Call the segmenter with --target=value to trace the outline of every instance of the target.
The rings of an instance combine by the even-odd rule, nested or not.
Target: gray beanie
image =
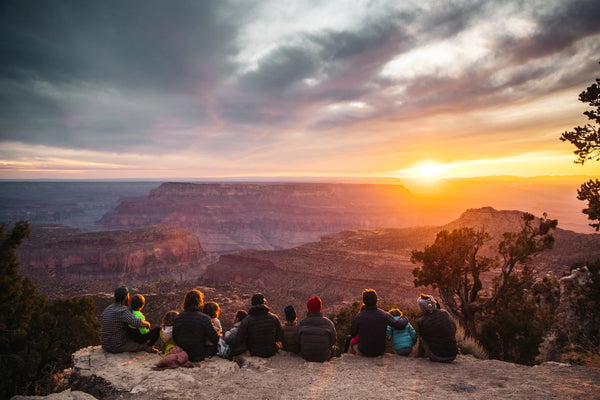
[[[433,296],[429,295],[421,294],[417,301],[418,305],[422,312],[426,313],[430,313],[439,308],[439,305]]]

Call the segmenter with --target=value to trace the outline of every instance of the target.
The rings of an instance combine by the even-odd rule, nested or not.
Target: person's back
[[[270,357],[276,354],[279,348],[278,343],[282,341],[283,337],[283,331],[278,317],[274,314],[270,312],[268,307],[264,304],[265,300],[263,295],[257,294],[252,297],[252,306],[249,311],[247,317],[240,323],[237,336],[234,343],[236,345],[245,342],[247,349],[252,356],[265,357]]]
[[[284,312],[286,320],[282,326],[283,332],[282,349],[286,351],[294,353],[298,353],[299,349],[297,340],[296,336],[297,332],[297,317],[296,312],[293,306],[291,305],[285,307]]]
[[[300,348],[300,354],[305,360],[315,362],[323,362],[329,360],[333,354],[333,350],[336,342],[336,332],[335,327],[332,321],[322,315],[321,308],[321,300],[316,296],[307,301],[307,317],[299,322],[297,330],[298,341]]]
[[[363,293],[363,298],[364,308],[354,318],[351,325],[350,334],[353,337],[359,334],[360,338],[358,345],[358,349],[361,355],[372,357],[380,356],[385,352],[387,325],[400,329],[404,329],[408,321],[406,317],[402,317],[397,320],[389,313],[377,308],[377,295],[375,291],[371,289],[366,289]]]
[[[417,340],[417,336],[415,331],[411,324],[408,322],[404,329],[399,329],[388,326],[387,329],[387,338],[391,340],[392,347],[397,354],[404,355],[409,355],[413,347]],[[403,315],[401,311],[396,308],[392,308],[389,312],[395,319],[399,319]]]
[[[421,295],[418,302],[423,314],[417,321],[420,339],[420,344],[419,349],[420,355],[426,354],[432,361],[449,362],[453,361],[458,353],[458,348],[455,336],[456,332],[456,326],[452,318],[448,312],[439,308],[439,305],[432,296]]]
[[[173,325],[173,338],[176,345],[180,347],[187,353],[189,360],[194,362],[203,360],[206,356],[205,343],[207,340],[217,344],[219,337],[217,333],[214,329],[212,322],[209,316],[200,311],[202,304],[203,297],[202,293],[197,290],[192,290],[186,294],[184,302],[184,311],[175,317]]]
[[[102,314],[101,343],[103,349],[111,353],[126,352],[130,352],[144,350],[152,351],[152,347],[145,344],[136,343],[129,338],[128,333],[128,325],[133,325],[136,329],[140,327],[150,327],[150,324],[146,321],[135,317],[131,311],[127,306],[130,298],[128,289],[124,285],[115,290],[115,302],[106,307]]]
[[[228,346],[229,344],[229,356],[232,357],[239,355],[245,352],[246,348],[245,343],[241,343],[237,339],[240,323],[246,318],[248,314],[245,310],[238,310],[233,320],[234,325],[230,330],[224,333],[224,339]],[[234,345],[237,341],[237,345]]]

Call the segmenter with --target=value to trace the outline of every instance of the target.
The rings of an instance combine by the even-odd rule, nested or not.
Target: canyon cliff
[[[61,226],[32,226],[30,238],[26,239],[17,252],[21,271],[29,275],[42,287],[56,288],[76,283],[86,283],[96,280],[134,283],[161,280],[170,280],[195,279],[202,275],[208,259],[196,236],[179,228],[170,226],[151,226],[138,229],[84,233],[77,229]]]
[[[283,309],[286,299],[302,307],[302,301],[318,294],[326,304],[336,307],[359,301],[361,291],[368,287],[374,288],[385,303],[396,303],[414,307],[415,300],[421,291],[432,292],[427,288],[414,288],[412,271],[416,267],[410,260],[412,250],[421,249],[432,243],[439,231],[468,227],[485,230],[491,237],[487,252],[492,253],[502,239],[502,233],[520,231],[523,213],[518,211],[499,211],[487,207],[465,211],[460,218],[445,225],[413,228],[379,228],[350,230],[323,236],[319,241],[280,251],[251,251],[219,256],[219,261],[207,267],[203,280],[206,284],[242,283],[252,285],[270,294],[277,309]],[[572,264],[600,258],[600,234],[579,234],[558,229],[554,232],[555,242],[554,248],[538,255],[533,261],[541,273],[551,272],[560,277]],[[491,286],[491,278],[497,274],[493,271],[484,276],[484,282]]]
[[[206,251],[221,254],[246,250],[274,250],[287,248],[318,240],[324,234],[338,232],[347,229],[384,226],[389,227],[410,226],[418,222],[405,210],[410,198],[408,191],[401,185],[294,183],[201,183],[165,183],[150,191],[147,197],[121,201],[115,210],[104,215],[99,222],[107,229],[122,229],[157,224],[166,224],[178,226],[197,235]]]

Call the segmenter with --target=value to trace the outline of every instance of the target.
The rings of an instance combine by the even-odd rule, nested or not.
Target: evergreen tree
[[[567,131],[562,134],[560,138],[561,141],[568,141],[576,147],[574,154],[578,157],[574,162],[582,165],[587,161],[600,161],[600,79],[596,79],[596,82],[590,86],[579,95],[579,101],[587,104],[593,108],[583,113],[593,122],[585,125],[575,127],[573,131]],[[582,210],[583,213],[588,215],[588,219],[599,222],[589,224],[597,230],[600,230],[600,180],[596,179],[591,179],[580,186],[577,199],[588,202],[588,207]]]
[[[457,229],[451,232],[445,231],[439,232],[434,243],[421,251],[412,251],[411,262],[422,265],[413,270],[415,287],[422,286],[431,286],[438,289],[442,301],[453,316],[459,320],[467,335],[476,338],[477,332],[476,322],[482,315],[495,307],[497,303],[510,293],[511,287],[521,285],[532,257],[538,253],[553,246],[554,240],[552,233],[557,224],[557,220],[549,220],[545,216],[535,223],[533,215],[525,212],[521,232],[504,232],[503,241],[498,245],[498,258],[483,257],[479,253],[483,246],[489,239],[488,234],[469,228]],[[497,283],[491,295],[486,297],[482,296],[483,284],[480,275],[489,271],[498,271]]]
[[[49,304],[46,297],[37,293],[37,285],[28,277],[19,275],[16,249],[29,234],[29,223],[21,221],[16,223],[12,229],[6,230],[4,225],[0,225],[0,399],[9,398],[16,394],[47,394],[55,388],[54,376],[71,364],[71,354],[80,348],[100,343],[100,324],[95,320],[94,304],[91,298],[75,298],[58,300]]]

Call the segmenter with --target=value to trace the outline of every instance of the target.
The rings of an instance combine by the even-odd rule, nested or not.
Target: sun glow
[[[418,174],[423,177],[432,178],[439,177],[445,173],[446,169],[446,167],[442,165],[438,164],[427,164],[418,168],[417,171]]]

